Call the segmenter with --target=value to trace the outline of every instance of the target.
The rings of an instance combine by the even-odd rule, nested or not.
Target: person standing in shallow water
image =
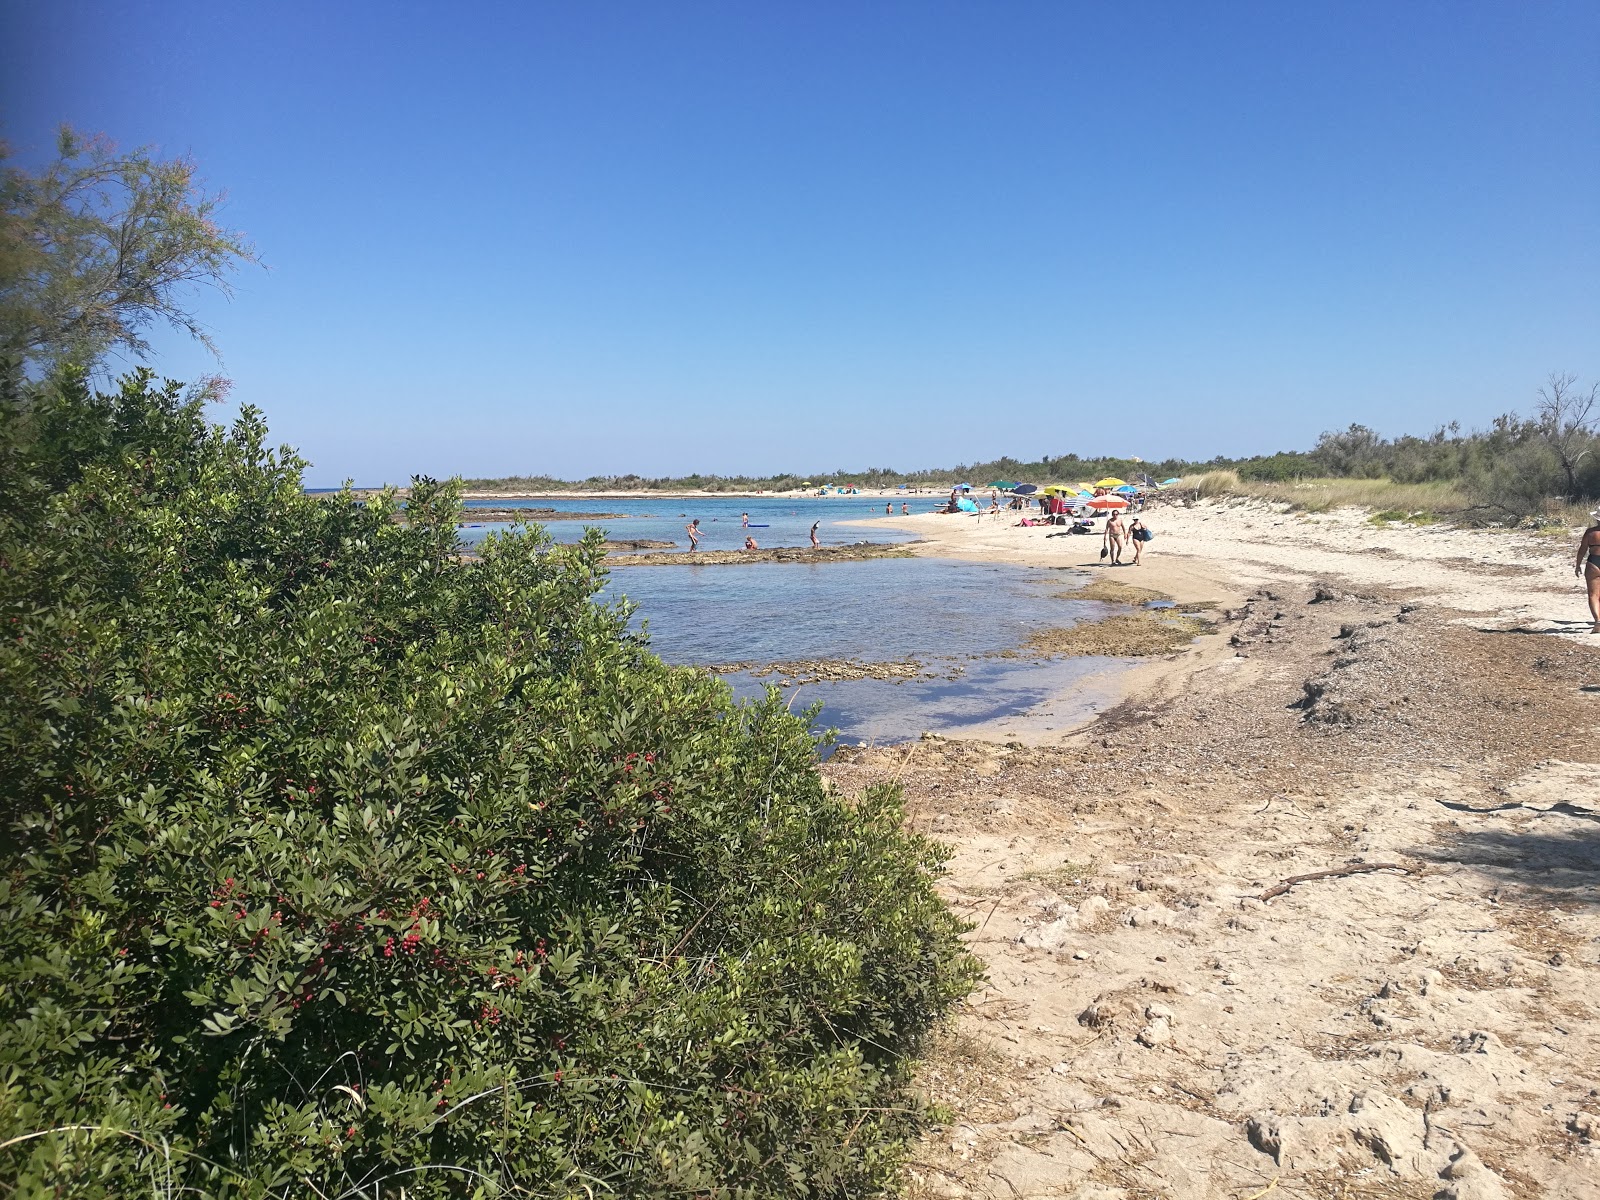
[[[700,536],[699,519],[695,518],[685,528],[690,540],[690,551],[691,553],[697,550]]]
[[[748,511],[742,514],[742,527],[747,528],[750,526]]]
[[[810,530],[810,542],[813,548],[819,547],[820,543],[818,535],[818,529],[820,525],[820,521],[816,521],[812,526]]]
[[[1590,515],[1593,522],[1580,537],[1575,565],[1575,574],[1583,578],[1586,585],[1588,604],[1592,625],[1591,633],[1600,634],[1600,509],[1596,509]]]

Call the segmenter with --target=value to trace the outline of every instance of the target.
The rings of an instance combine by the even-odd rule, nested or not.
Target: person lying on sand
[[[1593,624],[1591,632],[1600,634],[1600,508],[1590,514],[1593,521],[1580,538],[1575,565],[1575,574],[1585,578],[1589,611]]]

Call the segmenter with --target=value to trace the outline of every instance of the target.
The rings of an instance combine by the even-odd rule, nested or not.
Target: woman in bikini
[[[690,540],[690,551],[691,553],[697,550],[701,533],[699,519],[695,518],[685,528]]]
[[[1590,514],[1595,523],[1586,529],[1579,542],[1575,564],[1575,574],[1585,578],[1589,610],[1593,623],[1592,632],[1600,635],[1600,508]]]
[[[1142,551],[1148,530],[1138,516],[1133,516],[1128,525],[1128,542],[1132,546],[1134,553],[1133,565],[1142,565]]]

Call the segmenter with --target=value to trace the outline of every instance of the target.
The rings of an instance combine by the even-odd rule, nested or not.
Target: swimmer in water
[[[908,502],[903,502],[901,506],[902,511],[902,515],[910,515]]]

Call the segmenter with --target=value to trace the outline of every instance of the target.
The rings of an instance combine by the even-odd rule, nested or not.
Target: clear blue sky
[[[25,161],[39,155],[58,121],[195,156],[272,268],[243,275],[235,302],[204,304],[238,397],[265,408],[275,433],[314,460],[311,483],[462,474],[816,470],[1068,453],[1210,456],[1308,446],[1320,430],[1360,420],[1393,434],[1524,407],[1551,370],[1600,377],[1600,3],[1577,2],[1185,3],[227,3],[4,0],[4,133]],[[202,354],[165,340],[159,367],[179,377],[210,369]]]

